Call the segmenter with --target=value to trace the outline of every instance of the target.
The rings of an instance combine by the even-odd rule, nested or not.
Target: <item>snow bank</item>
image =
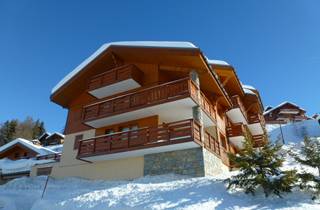
[[[52,162],[54,162],[54,160],[42,160],[28,159],[24,159],[16,160],[14,161],[6,158],[4,159],[0,159],[0,165],[1,173],[4,174],[8,174],[22,172],[30,171],[32,167],[33,166],[37,164],[42,164]]]
[[[44,199],[41,199],[41,195],[46,179],[44,176],[35,178],[20,178],[12,181],[0,187],[0,202],[7,202],[16,205],[17,209],[26,210],[73,210],[78,209],[82,210],[129,209],[152,209],[156,210],[167,209],[199,209],[203,210],[210,209],[299,209],[319,209],[320,205],[312,202],[310,196],[304,193],[296,192],[290,194],[284,199],[273,197],[265,198],[262,193],[254,197],[240,192],[228,192],[223,181],[212,177],[192,178],[174,175],[164,175],[162,176],[145,177],[131,181],[92,181],[74,178],[58,179],[50,179],[45,194]]]
[[[287,124],[277,128],[270,129],[270,127],[266,129],[269,129],[269,139],[274,142],[278,140],[282,141],[281,128],[282,130],[283,136],[285,143],[295,143],[300,142],[303,140],[304,136],[315,137],[320,137],[320,126],[317,120],[306,120],[304,121]]]

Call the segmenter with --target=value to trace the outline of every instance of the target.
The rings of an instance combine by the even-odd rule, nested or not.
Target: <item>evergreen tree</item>
[[[37,139],[40,136],[45,132],[44,123],[45,122],[43,122],[38,119],[34,124],[33,128],[32,129],[32,137],[33,139]]]
[[[15,134],[18,123],[18,120],[10,120],[12,121],[7,121],[4,123],[3,124],[0,129],[0,145],[6,144],[7,143],[11,141],[15,138]]]
[[[232,154],[228,155],[231,161],[235,167],[239,168],[239,173],[226,180],[228,183],[228,189],[235,188],[239,188],[244,189],[245,193],[251,193],[253,196],[259,188],[262,189],[266,197],[272,194],[282,197],[280,193],[287,192],[291,192],[297,179],[296,176],[296,171],[292,170],[287,171],[283,171],[279,168],[282,166],[284,159],[283,155],[280,155],[281,145],[272,145],[270,142],[261,148],[257,149],[253,148],[252,142],[249,140],[245,140],[244,145],[244,149],[237,154],[236,155]]]
[[[305,137],[303,146],[301,148],[301,152],[300,154],[292,153],[293,152],[289,153],[294,157],[296,161],[303,165],[317,169],[317,174],[310,173],[304,171],[298,174],[301,189],[306,189],[314,191],[314,195],[313,199],[320,195],[320,144],[319,140],[315,139],[311,139],[307,137]]]

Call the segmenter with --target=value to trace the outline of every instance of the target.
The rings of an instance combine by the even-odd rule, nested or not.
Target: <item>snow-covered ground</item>
[[[157,210],[164,209],[232,209],[291,209],[320,209],[320,204],[311,200],[311,195],[298,191],[286,195],[283,199],[272,196],[266,199],[261,191],[255,196],[247,195],[240,191],[235,191],[231,192],[226,190],[226,184],[222,181],[226,178],[238,172],[234,171],[223,174],[216,178],[211,177],[193,178],[175,175],[149,176],[130,181],[91,181],[77,178],[57,179],[50,178],[43,200],[41,196],[46,180],[45,176],[34,178],[20,178],[12,181],[0,187],[0,209],[11,210],[62,210],[89,209],[93,210],[116,209],[153,209]],[[303,169],[293,161],[288,155],[284,168],[290,169],[293,168],[300,170]],[[284,151],[290,148],[299,149],[299,145],[284,145]]]
[[[250,209],[284,209],[288,210],[295,209],[320,209],[320,203],[311,200],[311,195],[297,190],[292,193],[285,195],[283,199],[272,196],[266,199],[263,193],[259,193],[255,196],[247,195],[240,191],[235,191],[231,192],[226,190],[226,184],[222,181],[226,178],[238,172],[234,171],[223,174],[218,177],[211,177],[193,178],[175,175],[169,175],[145,177],[129,181],[91,181],[77,178],[57,179],[50,178],[47,189],[42,200],[41,195],[46,181],[46,177],[26,178],[20,178],[12,181],[4,185],[0,186],[0,210],[61,210],[88,209],[92,210],[117,209],[199,209],[203,210],[210,209],[227,209],[231,210]],[[303,137],[299,132],[305,131],[304,126],[314,136],[320,136],[317,132],[318,125],[313,122],[307,121],[300,124],[290,125],[282,127],[285,135],[295,143],[288,144],[283,146],[283,150],[297,152],[300,148]],[[289,169],[306,170],[310,172],[316,172],[315,169],[303,167],[296,163],[292,157],[286,154],[286,159],[283,169]],[[270,130],[271,137],[275,138],[278,127]]]
[[[59,210],[90,209],[94,210],[115,209],[197,209],[205,210],[206,209],[320,209],[320,205],[311,200],[308,194],[297,192],[287,195],[284,199],[273,197],[265,198],[262,193],[254,197],[250,195],[246,195],[241,192],[230,192],[226,191],[225,185],[222,180],[207,177],[199,178],[190,178],[173,175],[166,175],[162,176],[146,177],[130,181],[90,181],[81,179],[73,178],[58,180],[50,179],[48,186],[43,199],[41,199],[42,190],[46,181],[46,177],[29,178],[22,178],[14,180],[8,183],[0,188],[0,210],[2,204],[5,210],[11,210]]]
[[[267,129],[269,133],[269,139],[274,142],[278,140],[282,141],[281,129],[282,131],[283,137],[286,144],[291,142],[292,143],[297,143],[301,142],[302,139],[303,141],[304,136],[315,137],[319,137],[320,135],[320,126],[318,121],[316,120],[305,120],[305,121],[287,124],[280,127],[279,125],[267,125]]]

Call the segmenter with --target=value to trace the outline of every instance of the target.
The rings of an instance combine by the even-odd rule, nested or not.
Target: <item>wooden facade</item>
[[[284,124],[290,122],[295,122],[302,121],[307,119],[309,118],[305,115],[306,111],[297,105],[290,102],[284,102],[279,105],[273,108],[271,107],[267,107],[269,108],[265,110],[264,115],[264,116],[266,123],[271,124]]]
[[[207,62],[205,57],[199,49],[160,48],[129,46],[112,46],[107,49],[51,95],[51,100],[68,109],[68,116],[65,129],[67,135],[95,129],[95,137],[87,139],[78,138],[75,149],[79,150],[76,156],[80,159],[87,157],[140,150],[187,142],[194,142],[218,157],[228,166],[227,152],[235,152],[240,149],[228,139],[232,137],[249,135],[253,141],[257,140],[256,146],[261,146],[266,141],[264,133],[259,134],[259,139],[250,132],[264,131],[264,122],[262,114],[263,107],[258,91],[254,90],[252,95],[246,94],[232,66],[222,66],[212,65]],[[240,124],[232,123],[237,117],[237,109],[244,115],[244,121]],[[235,114],[235,119],[231,119],[234,115],[226,116],[228,110]],[[197,76],[196,80],[191,76],[192,71]],[[202,112],[202,116],[197,116],[198,112]],[[148,110],[149,116],[144,116]],[[118,92],[122,89],[127,91]],[[114,90],[114,94],[109,94]]]
[[[27,159],[35,157],[38,153],[30,149],[22,144],[17,143],[11,147],[3,151],[1,151],[0,155],[0,159],[7,158],[11,160]]]

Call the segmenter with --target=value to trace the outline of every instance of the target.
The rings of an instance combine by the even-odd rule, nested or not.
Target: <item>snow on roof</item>
[[[263,113],[264,115],[269,113],[274,110],[286,104],[290,104],[295,106],[304,111],[306,111],[304,109],[300,107],[296,104],[288,101],[285,101],[276,106],[268,110]]]
[[[144,47],[148,47],[169,48],[180,48],[199,49],[195,45],[189,42],[184,42],[162,41],[125,41],[123,42],[113,42],[107,43],[103,45],[96,51],[73,70],[67,75],[52,89],[51,94],[55,93],[60,88],[77,74],[85,67],[97,57],[111,46],[123,46]]]
[[[33,144],[32,142],[22,138],[18,138],[0,147],[0,153],[5,150],[19,143],[30,149],[34,151],[40,155],[45,155],[49,154],[58,153],[54,151],[47,148],[43,147],[42,146]]]
[[[252,90],[245,88],[243,88],[243,89],[246,94],[255,95],[256,95]]]
[[[57,145],[53,145],[47,146],[45,147],[56,152],[61,153],[62,153],[63,149],[63,144],[59,144]]]
[[[48,132],[45,132],[40,136],[37,138],[40,139],[44,136],[46,135],[49,136],[52,134]]]
[[[256,90],[256,88],[250,85],[246,85],[242,84],[242,87],[246,89]]]
[[[54,135],[57,135],[63,138],[65,138],[65,135],[62,134],[58,132],[54,132],[54,133],[48,136],[47,138],[48,138]]]
[[[218,60],[210,59],[207,58],[207,62],[210,64],[217,65],[225,65],[230,66],[228,63],[222,60]]]

